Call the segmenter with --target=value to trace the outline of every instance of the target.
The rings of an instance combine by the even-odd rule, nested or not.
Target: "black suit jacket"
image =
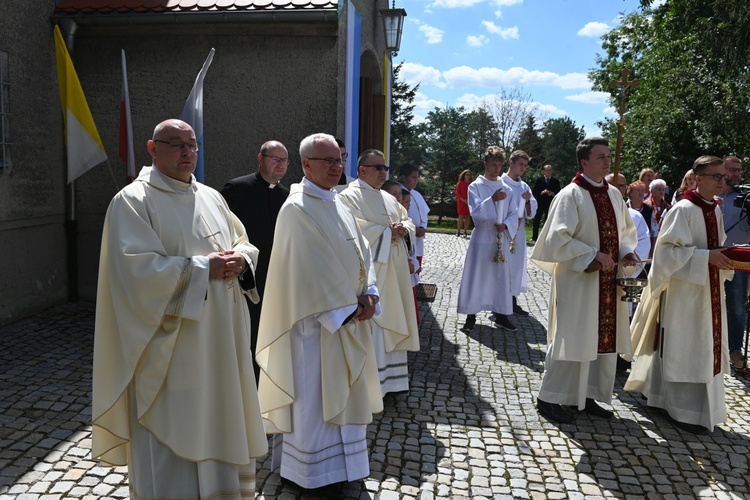
[[[556,194],[560,192],[561,188],[560,182],[557,178],[551,177],[548,185],[544,176],[541,176],[536,179],[532,192],[539,205],[542,206],[548,207],[552,200],[553,196],[546,195],[542,195],[542,191],[548,189]]]
[[[269,183],[263,179],[259,172],[251,173],[231,180],[225,184],[221,191],[228,204],[231,211],[238,217],[245,227],[249,242],[259,249],[259,255],[255,275],[258,290],[262,297],[266,281],[277,216],[282,205],[289,194],[289,189],[279,183],[271,190]]]

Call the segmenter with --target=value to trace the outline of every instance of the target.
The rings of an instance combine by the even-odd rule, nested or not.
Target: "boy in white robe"
[[[137,179],[114,196],[107,211],[102,238],[96,315],[92,407],[93,429],[92,458],[114,465],[128,465],[131,498],[254,498],[255,458],[267,453],[267,442],[261,421],[250,350],[250,320],[243,293],[258,302],[252,273],[259,254],[256,248],[249,244],[243,227],[219,193],[194,179],[198,145],[192,127],[178,119],[160,122],[147,146],[154,165],[142,169]]]
[[[475,227],[471,235],[464,265],[458,300],[457,313],[468,315],[461,331],[470,332],[475,325],[477,312],[490,311],[494,313],[494,321],[496,325],[508,331],[514,332],[518,329],[507,318],[512,313],[511,282],[510,243],[515,237],[518,227],[518,202],[500,176],[505,156],[504,150],[497,146],[491,146],[486,149],[484,162],[485,172],[470,184],[468,191],[468,205]]]
[[[520,149],[511,153],[508,170],[501,178],[510,189],[514,198],[518,199],[518,228],[513,243],[513,247],[510,251],[509,260],[511,272],[511,292],[513,304],[513,313],[520,316],[526,316],[530,315],[517,303],[517,296],[527,291],[527,262],[525,221],[535,217],[537,209],[537,202],[533,195],[529,186],[521,178],[525,172],[530,158],[528,154]]]
[[[326,134],[314,134],[301,141],[300,150],[305,177],[301,183],[292,185],[289,196],[279,212],[262,312],[256,359],[262,371],[258,391],[266,432],[274,435],[272,469],[280,468],[280,476],[306,489],[316,489],[369,476],[369,458],[366,439],[366,427],[372,420],[372,413],[382,411],[382,399],[369,321],[379,309],[379,294],[368,245],[351,213],[338,197],[335,188],[342,172],[340,151],[334,138]],[[321,493],[335,497],[335,490]]]
[[[725,165],[721,158],[703,155],[695,161],[693,167],[697,181],[696,191],[686,190],[684,196],[664,217],[654,251],[648,286],[636,311],[631,328],[637,359],[624,389],[642,392],[648,399],[648,405],[666,410],[677,426],[684,430],[695,433],[705,432],[726,420],[723,374],[730,373],[723,283],[732,273],[720,269],[731,269],[732,261],[722,253],[725,236],[721,211],[714,199],[724,186]]]
[[[611,418],[614,413],[599,406],[596,401],[610,402],[614,385],[617,353],[631,353],[627,303],[620,300],[624,292],[616,286],[617,262],[633,265],[636,259],[633,253],[637,243],[635,227],[619,190],[603,181],[611,166],[611,156],[607,141],[599,137],[582,140],[576,148],[580,169],[573,182],[564,188],[553,200],[548,217],[531,255],[532,262],[552,276],[548,326],[548,347],[543,378],[537,401],[538,412],[546,419],[561,423],[571,423],[575,417],[564,406],[573,406],[595,416]]]
[[[377,279],[377,285],[383,299],[379,302],[384,312],[372,319],[373,339],[377,361],[382,393],[407,391],[409,387],[407,351],[419,351],[419,335],[411,282],[408,269],[409,242],[415,238],[415,228],[406,211],[393,196],[380,189],[385,182],[388,169],[382,152],[370,149],[363,152],[358,161],[358,178],[339,194],[341,199],[351,211],[370,246]]]

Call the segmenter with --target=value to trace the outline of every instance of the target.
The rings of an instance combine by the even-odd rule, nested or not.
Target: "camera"
[[[738,195],[733,202],[734,207],[743,207],[747,210],[750,209],[750,185],[738,185],[733,187],[733,189]]]

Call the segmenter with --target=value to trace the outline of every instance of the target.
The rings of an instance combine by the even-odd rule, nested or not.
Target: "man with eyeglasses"
[[[725,156],[724,161],[727,174],[724,187],[718,195],[722,200],[721,209],[727,236],[725,246],[746,245],[750,242],[750,223],[747,210],[740,206],[735,206],[735,202],[740,197],[741,193],[736,187],[741,183],[742,169],[742,161],[736,156]],[[748,272],[736,270],[732,279],[725,282],[725,288],[727,311],[727,326],[730,361],[734,368],[741,369],[745,367],[746,361],[743,356],[742,349],[746,326],[746,306],[748,283]]]
[[[346,171],[347,165],[347,161],[349,154],[346,149],[346,146],[344,141],[336,137],[336,142],[339,147],[343,164],[342,172],[338,183],[335,187],[336,191],[340,193],[351,183],[354,179],[348,175]]]
[[[249,242],[258,248],[259,254],[255,275],[260,301],[255,303],[247,299],[251,321],[251,347],[253,355],[256,351],[257,337],[264,293],[277,218],[280,209],[289,194],[289,189],[280,183],[286,172],[289,162],[289,157],[286,147],[278,141],[272,140],[263,143],[257,156],[258,170],[251,174],[235,178],[226,183],[221,191],[231,210],[241,221],[245,227]],[[256,382],[259,378],[259,367],[253,358]]]
[[[252,497],[255,483],[255,459],[268,451],[255,385],[249,342],[249,317],[242,295],[258,300],[252,272],[259,251],[248,242],[241,222],[231,213],[220,193],[194,180],[198,146],[193,128],[181,120],[168,120],[157,125],[147,147],[154,165],[142,169],[137,179],[114,196],[106,214],[101,247],[95,332],[92,408],[93,430],[92,457],[112,465],[128,465],[131,498],[181,498],[230,497],[240,491]]]
[[[278,227],[270,262],[260,326],[256,358],[261,368],[259,395],[267,432],[273,435],[272,469],[280,468],[281,477],[306,489],[326,488],[318,494],[336,497],[335,483],[358,480],[369,476],[366,428],[374,412],[382,411],[383,406],[369,320],[379,311],[379,294],[368,245],[356,221],[335,190],[342,171],[340,150],[334,138],[327,134],[314,134],[303,139],[300,145],[300,155],[305,176],[299,184],[294,183],[277,219]]]
[[[370,245],[377,278],[377,286],[382,295],[381,306],[384,312],[372,319],[373,338],[382,393],[407,391],[409,387],[407,351],[419,351],[419,335],[408,263],[410,247],[415,235],[415,228],[406,211],[392,195],[380,189],[385,182],[388,169],[382,151],[370,149],[363,152],[358,161],[358,177],[340,195],[343,201],[350,209]]]
[[[725,231],[723,219],[715,198],[724,188],[725,165],[723,159],[713,156],[700,156],[693,164],[697,185],[695,190],[687,190],[680,201],[666,213],[657,239],[647,286],[634,316],[631,330],[636,360],[625,387],[628,391],[640,391],[647,399],[648,406],[664,409],[677,427],[687,432],[703,433],[726,420],[724,374],[729,373],[729,355],[726,340],[726,317],[722,283],[732,274],[733,261],[724,254]]]

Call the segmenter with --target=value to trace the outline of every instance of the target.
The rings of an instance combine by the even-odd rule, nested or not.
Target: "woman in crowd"
[[[472,175],[470,170],[466,169],[459,174],[459,179],[455,189],[456,194],[458,218],[457,225],[457,236],[461,236],[462,227],[465,236],[468,236],[468,232],[470,217],[469,209],[467,201],[468,197],[468,187],[472,180]]]

